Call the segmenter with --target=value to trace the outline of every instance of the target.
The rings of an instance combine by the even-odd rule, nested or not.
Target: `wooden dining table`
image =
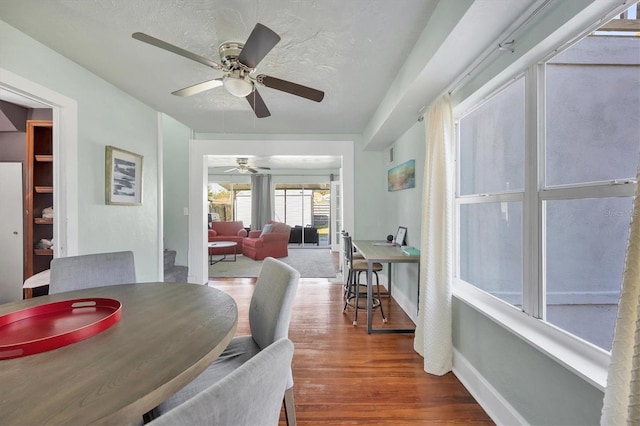
[[[19,310],[58,301],[85,298],[110,298],[121,302],[121,318],[107,329],[86,339],[53,350],[11,359],[0,359],[0,425],[64,424],[69,425],[106,424],[141,424],[143,415],[164,401],[206,369],[224,350],[235,333],[238,317],[236,304],[230,296],[219,289],[197,284],[153,282],[107,286],[38,297],[0,305],[0,316]]]

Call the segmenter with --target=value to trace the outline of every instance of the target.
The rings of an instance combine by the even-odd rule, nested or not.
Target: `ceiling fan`
[[[210,59],[191,52],[141,32],[132,33],[133,38],[198,62],[216,70],[224,72],[224,76],[209,80],[172,92],[172,94],[179,96],[189,96],[224,85],[228,92],[237,97],[245,97],[258,118],[263,118],[271,115],[255,86],[260,85],[285,92],[318,102],[322,101],[325,92],[288,81],[262,74],[253,75],[258,64],[272,49],[280,40],[280,36],[263,24],[257,23],[245,43],[237,42],[226,42],[219,45],[220,64]]]
[[[265,170],[270,170],[270,167],[260,167],[250,166],[248,163],[248,158],[236,158],[237,166],[224,171],[227,172],[237,171],[244,174],[248,172],[253,173],[258,173],[258,169]]]

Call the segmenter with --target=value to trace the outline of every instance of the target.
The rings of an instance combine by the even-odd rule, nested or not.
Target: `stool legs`
[[[345,296],[345,301],[343,309],[343,313],[345,313],[350,300],[355,299],[355,304],[353,304],[355,311],[353,325],[357,326],[357,318],[359,306],[360,290],[360,273],[365,271],[354,270],[350,269],[347,278],[346,288],[344,298]],[[388,322],[384,314],[384,313],[380,290],[379,277],[377,272],[373,271],[376,278],[376,282],[377,298],[374,298],[372,309],[380,308],[382,318],[384,323]]]

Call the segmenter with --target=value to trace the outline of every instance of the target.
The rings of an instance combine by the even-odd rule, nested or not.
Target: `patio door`
[[[332,181],[331,184],[330,201],[331,205],[330,226],[329,232],[331,236],[331,250],[335,252],[341,252],[342,237],[341,239],[342,221],[341,187],[340,181]]]

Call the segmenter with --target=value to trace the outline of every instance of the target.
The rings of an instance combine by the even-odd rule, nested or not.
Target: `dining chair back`
[[[136,282],[134,258],[133,251],[124,251],[55,258],[51,261],[50,270],[49,294],[59,293],[68,291],[101,286],[132,283]]]
[[[287,339],[281,339],[268,346],[228,375],[170,411],[158,417],[149,424],[153,426],[194,425],[235,425],[239,426],[278,425],[282,400],[287,382],[294,350],[293,343]]]
[[[254,289],[249,308],[249,324],[251,335],[234,337],[227,347],[214,363],[190,383],[166,401],[149,413],[148,418],[163,414],[190,399],[212,384],[217,382],[238,368],[261,351],[276,341],[288,337],[288,332],[292,309],[300,277],[300,273],[289,265],[276,259],[268,257],[264,261]],[[295,416],[295,407],[293,395],[293,378],[290,370],[284,397],[284,406],[288,426],[296,425]]]

